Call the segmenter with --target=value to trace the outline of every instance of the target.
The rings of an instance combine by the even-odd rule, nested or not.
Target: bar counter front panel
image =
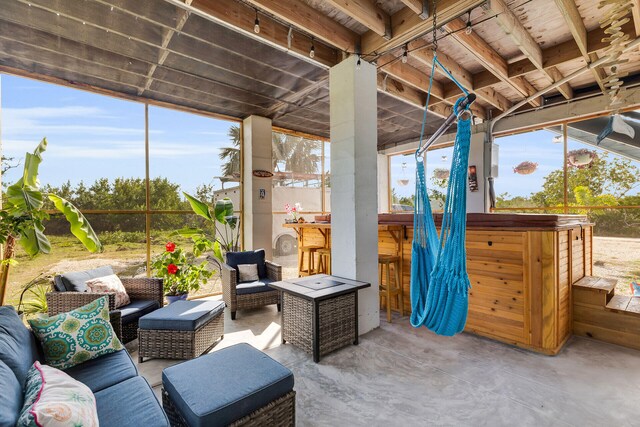
[[[467,265],[471,286],[469,293],[469,311],[465,331],[547,354],[557,354],[571,334],[571,284],[592,273],[592,226],[584,215],[475,214],[468,214],[466,243]],[[401,272],[406,314],[411,312],[410,295],[411,248],[413,236],[413,214],[380,214],[379,219],[378,241],[380,254],[392,254],[401,256]],[[299,245],[319,245],[331,247],[331,226],[327,223],[286,224],[297,230]],[[442,217],[436,213],[436,224],[438,227]]]

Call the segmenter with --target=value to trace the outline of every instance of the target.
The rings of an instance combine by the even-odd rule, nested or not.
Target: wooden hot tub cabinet
[[[467,266],[470,280],[469,309],[466,331],[547,354],[557,354],[572,332],[571,294],[572,284],[592,272],[592,226],[585,216],[567,215],[497,214],[468,214],[467,233]],[[411,244],[413,236],[413,214],[380,214],[379,219],[379,253],[399,253],[402,258],[402,277],[406,312],[410,312],[410,284]],[[299,231],[300,244],[323,244],[330,247],[330,224],[305,224]],[[441,215],[436,214],[436,226],[441,222]]]

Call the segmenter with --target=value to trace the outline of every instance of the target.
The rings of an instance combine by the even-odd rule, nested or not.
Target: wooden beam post
[[[381,8],[370,0],[328,0],[333,6],[384,38],[388,40],[392,37],[391,21],[391,17]]]

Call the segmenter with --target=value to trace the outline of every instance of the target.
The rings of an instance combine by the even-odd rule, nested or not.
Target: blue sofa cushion
[[[99,422],[101,427],[137,426],[142,427],[169,427],[169,422],[153,391],[145,379],[139,375],[100,391],[94,394],[96,399]]]
[[[6,364],[14,373],[21,387],[25,384],[27,373],[35,361],[41,359],[40,351],[34,336],[23,323],[13,307],[9,306],[2,306],[0,309],[0,360]]]
[[[123,325],[131,323],[138,320],[143,316],[156,310],[160,308],[158,302],[154,300],[132,300],[130,304],[120,307],[119,309],[121,312],[121,321]]]
[[[73,378],[83,383],[91,389],[94,393],[131,378],[137,376],[138,372],[133,361],[126,350],[121,350],[88,361],[64,371]]]
[[[22,387],[12,370],[4,362],[0,361],[0,399],[2,399],[0,414],[0,426],[10,426],[12,427],[16,425],[23,403],[23,394]]]
[[[291,371],[262,352],[244,343],[235,345],[165,369],[162,376],[163,384],[165,390],[184,419],[190,427],[224,426],[262,407],[292,390],[294,385],[294,379]]]
[[[86,281],[89,280],[114,274],[113,270],[111,266],[105,266],[94,269],[67,273],[59,276],[60,279],[56,285],[57,291],[66,291],[83,292],[87,291]],[[60,281],[64,289],[60,289]]]
[[[156,330],[172,330],[195,331],[213,318],[222,314],[225,307],[225,303],[221,301],[201,300],[199,301],[177,301],[140,318],[139,325],[139,329]]]
[[[227,265],[236,269],[237,274],[237,266],[240,264],[257,264],[258,268],[258,275],[261,279],[267,277],[267,272],[265,260],[265,249],[259,249],[254,251],[234,252],[226,252]]]
[[[271,291],[275,290],[267,285],[273,282],[273,280],[266,278],[258,281],[252,282],[241,283],[236,286],[236,291],[237,295],[243,295]]]

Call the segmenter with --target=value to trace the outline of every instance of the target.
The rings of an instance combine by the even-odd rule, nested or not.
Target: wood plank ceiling
[[[75,0],[0,0],[0,70],[124,97],[241,119],[253,114],[271,117],[276,126],[325,137],[329,137],[328,69],[348,55],[356,54],[378,66],[378,147],[415,140],[419,133],[432,61],[432,0]],[[478,119],[486,120],[595,59],[607,48],[599,23],[598,0],[437,0],[438,36],[438,58],[461,83],[479,95],[473,111]],[[432,132],[450,112],[461,91],[440,71],[434,77],[427,132]],[[564,85],[544,98],[533,99],[527,108],[542,108],[552,99],[569,99],[600,89],[605,70],[594,70]],[[631,74],[624,79],[637,83],[640,72],[640,50],[625,55],[629,60],[619,71]],[[640,36],[640,15],[637,0],[632,19],[622,27],[633,38]],[[253,30],[258,19],[259,33]]]

